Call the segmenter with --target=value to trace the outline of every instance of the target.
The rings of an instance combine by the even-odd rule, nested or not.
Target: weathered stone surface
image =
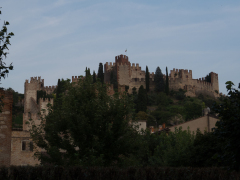
[[[0,129],[6,129],[8,127],[6,125],[2,125],[1,124]]]
[[[5,124],[5,121],[1,120],[0,122],[0,126],[2,124]]]
[[[12,123],[12,108],[13,98],[12,93],[6,91],[0,90],[0,96],[3,96],[3,101],[4,105],[2,109],[2,113],[0,115],[1,122],[0,127],[0,165],[10,166],[11,152],[11,141]]]
[[[5,134],[0,134],[0,138],[5,138],[6,137]]]

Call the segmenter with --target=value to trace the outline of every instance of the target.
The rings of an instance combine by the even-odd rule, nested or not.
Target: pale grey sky
[[[7,78],[1,81],[1,86],[5,88],[10,87],[23,94],[25,80],[35,76],[41,76],[45,81],[45,86],[56,85],[58,78],[71,79],[72,76],[83,75],[86,67],[96,71],[100,62],[114,62],[115,56],[125,53],[126,48],[131,63],[138,63],[144,70],[147,64],[151,73],[155,71],[158,65],[165,74],[166,65],[170,72],[173,68],[182,69],[191,69],[193,73],[193,78],[202,78],[212,71],[219,74],[219,84],[220,92],[226,93],[225,82],[231,80],[237,85],[239,83],[240,51],[240,1],[234,0],[225,1],[221,0],[202,1],[182,0],[155,0],[149,1],[145,0],[90,0],[10,0],[2,0],[0,4],[2,13],[0,23],[5,20],[11,22],[7,29],[16,35],[11,39],[11,44],[6,62],[13,62],[14,70],[10,72]]]

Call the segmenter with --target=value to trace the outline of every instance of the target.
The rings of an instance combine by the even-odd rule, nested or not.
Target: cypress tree
[[[87,77],[87,71],[88,71],[86,66],[85,73],[85,77]]]
[[[155,86],[155,91],[158,92],[164,92],[165,88],[164,87],[164,82],[163,75],[160,68],[158,67],[157,66],[154,78]]]
[[[104,78],[103,67],[102,63],[99,63],[99,66],[97,78],[99,78],[102,83],[104,83]]]
[[[61,80],[59,78],[58,80],[56,92],[56,99],[58,99],[60,97],[62,86]]]
[[[88,68],[88,76],[90,76],[91,75],[90,70],[90,68]]]
[[[148,66],[146,66],[146,72],[145,77],[146,87],[146,91],[149,92],[149,75]]]
[[[142,85],[141,85],[138,92],[137,107],[137,112],[142,111],[146,112],[147,108],[147,95],[146,91]]]
[[[97,82],[96,81],[96,74],[94,70],[93,72],[93,83]]]
[[[169,83],[168,74],[168,70],[166,66],[166,79],[165,92],[168,96],[169,93]]]
[[[112,70],[110,76],[110,83],[113,84],[114,88],[114,90],[117,90],[118,89],[118,85],[116,73],[115,74],[114,70]]]

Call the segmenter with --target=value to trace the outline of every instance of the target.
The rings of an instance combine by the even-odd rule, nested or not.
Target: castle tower
[[[44,87],[44,79],[41,79],[41,77],[31,77],[30,82],[27,80],[25,81],[24,88],[24,113],[28,112],[32,112],[33,109],[31,101],[34,100],[36,103],[37,101],[37,92],[38,90],[42,90]]]
[[[38,90],[42,90],[44,87],[44,80],[39,77],[31,77],[30,82],[27,80],[25,81],[24,88],[24,105],[23,122],[23,130],[27,130],[29,129],[27,124],[25,123],[30,119],[35,119],[38,115],[39,109],[37,103],[37,92]]]
[[[121,54],[121,55],[115,57],[115,61],[117,74],[117,78],[118,84],[123,86],[126,85],[128,86],[130,81],[130,62],[128,60],[128,56],[124,55]]]
[[[218,78],[218,74],[217,74],[213,72],[211,72],[211,80],[212,86],[214,90],[218,91],[219,94],[219,85]]]

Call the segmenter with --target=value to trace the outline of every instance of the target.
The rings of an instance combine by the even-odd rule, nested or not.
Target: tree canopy
[[[232,87],[235,85],[230,81],[229,81],[227,82],[226,83],[226,87],[228,91],[228,97],[223,100],[223,103],[216,105],[215,106],[214,111],[219,114],[220,120],[216,124],[217,127],[214,132],[218,139],[226,142],[227,143],[223,144],[224,148],[224,153],[219,156],[219,161],[223,163],[221,164],[230,167],[231,169],[240,170],[240,140],[239,142],[240,133],[239,128],[240,130],[240,91]],[[240,83],[238,88],[240,89]]]
[[[10,38],[15,35],[12,32],[8,33],[7,32],[7,27],[9,24],[9,22],[5,20],[2,28],[0,32],[0,80],[1,82],[1,78],[5,78],[6,76],[9,72],[9,70],[13,70],[13,66],[11,62],[8,66],[7,63],[2,60],[7,57],[8,51],[8,46],[12,44],[10,44]],[[1,15],[1,10],[0,13]]]
[[[122,94],[120,99],[118,93],[113,96],[108,96],[106,90],[107,88],[98,81],[93,84],[92,82],[92,78],[88,77],[86,78],[81,78],[77,84],[73,85],[69,83],[65,84],[66,91],[60,97],[62,104],[49,105],[49,114],[46,116],[41,118],[41,125],[39,126],[32,126],[31,137],[38,147],[45,149],[47,155],[44,155],[39,152],[35,153],[36,155],[42,163],[48,163],[58,165],[83,165],[87,166],[96,165],[101,166],[110,165],[114,165],[114,163],[120,163],[122,157],[127,157],[134,152],[134,137],[136,137],[137,133],[129,124],[129,117],[132,111],[132,103],[126,94]]]

